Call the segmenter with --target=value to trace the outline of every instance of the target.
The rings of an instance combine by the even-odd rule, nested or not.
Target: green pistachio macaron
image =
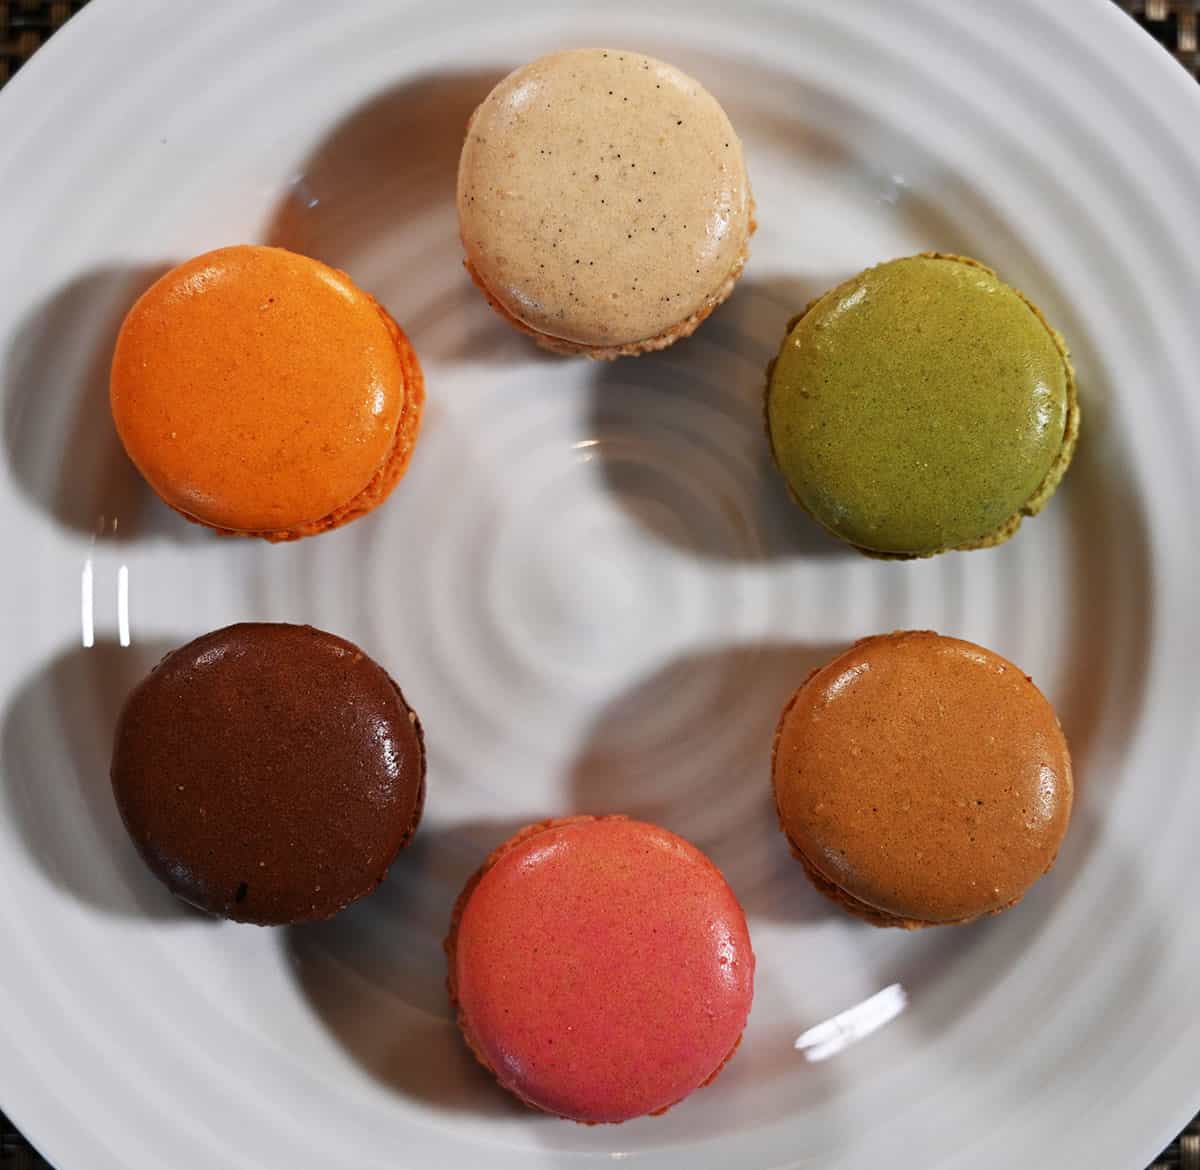
[[[1065,342],[1028,299],[977,260],[928,252],[880,264],[825,293],[793,321],[767,376],[766,417],[773,456],[798,503],[835,535],[869,555],[921,558],[949,550],[987,547],[1008,540],[1026,516],[1038,513],[1056,489],[1074,453],[1080,415],[1073,371]]]

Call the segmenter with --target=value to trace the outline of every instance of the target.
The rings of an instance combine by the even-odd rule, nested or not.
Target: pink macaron
[[[576,816],[526,826],[498,848],[468,882],[456,904],[446,945],[449,967],[448,988],[467,1044],[500,1084],[534,1108],[585,1123],[616,1123],[666,1110],[715,1077],[740,1042],[753,996],[754,957],[743,910],[716,866],[694,846],[660,827],[618,816]]]

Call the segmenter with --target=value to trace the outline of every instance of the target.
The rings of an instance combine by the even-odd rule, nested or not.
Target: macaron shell
[[[538,334],[580,347],[623,347],[662,337],[715,304],[731,275],[740,270],[751,225],[751,202],[740,142],[720,105],[699,83],[668,64],[637,53],[605,49],[575,49],[542,57],[505,78],[473,115],[458,169],[458,205],[462,237],[472,275],[505,312]]]
[[[289,528],[248,532],[243,535],[252,535],[274,542],[292,541],[337,528],[369,513],[387,498],[406,473],[420,432],[425,398],[423,371],[407,336],[394,320],[380,307],[381,313],[392,337],[403,373],[404,403],[390,453],[382,466],[363,489],[354,497],[318,520],[294,525]],[[217,529],[230,535],[239,534],[231,530]]]
[[[244,245],[221,249],[189,260],[161,278],[132,307],[121,329],[113,359],[110,394],[114,420],[127,452],[152,486],[172,507],[210,526],[236,532],[277,532],[320,523],[365,490],[390,460],[409,392],[393,325],[375,301],[337,270],[282,249]]]
[[[735,1049],[745,1025],[752,996],[754,961],[744,914],[719,872],[701,852],[664,829],[619,817],[575,817],[530,827],[497,851],[463,893],[447,945],[451,964],[450,987],[468,1043],[501,1084],[536,1108],[585,1122],[617,1122],[667,1109],[714,1076]]]
[[[128,696],[117,725],[111,771],[114,795],[126,828],[147,865],[177,896],[201,909],[239,921],[278,924],[327,918],[376,887],[418,826],[425,794],[425,756],[421,726],[388,673],[353,644],[323,631],[281,623],[243,623],[210,633],[170,653]]]
[[[1074,790],[1069,752],[1053,709],[1030,680],[1006,659],[971,643],[921,631],[866,638],[809,677],[783,712],[775,742],[773,785],[782,829],[804,863],[845,896],[903,924],[961,922],[1011,906],[1052,866],[1069,821]]]
[[[1074,380],[1065,344],[1032,303],[983,265],[969,258],[930,253],[877,265],[823,295],[795,320],[768,374],[767,421],[774,457],[799,503],[834,534],[867,552],[895,556],[926,556],[953,548],[983,547],[1006,539],[1048,500],[1070,461],[1080,420]]]

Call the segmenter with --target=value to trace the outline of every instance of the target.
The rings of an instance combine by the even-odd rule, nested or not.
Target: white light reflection
[[[856,307],[866,299],[867,295],[867,286],[860,286],[847,296],[840,301],[835,309],[835,313],[839,315],[848,311]]]
[[[896,982],[851,1008],[804,1032],[795,1042],[794,1048],[803,1052],[806,1060],[813,1062],[826,1060],[870,1035],[898,1016],[907,1006],[908,998],[903,986]]]
[[[570,844],[559,839],[532,849],[520,860],[519,867],[522,872],[527,872],[535,870],[542,865],[551,861]]]
[[[823,697],[826,702],[838,698],[865,673],[869,672],[870,663],[865,661],[848,668],[836,678],[827,686]]]
[[[320,203],[320,199],[310,185],[306,176],[302,174],[294,176],[291,183],[292,187],[292,199],[307,210],[315,209]]]
[[[879,195],[880,201],[894,206],[900,202],[907,190],[908,183],[905,177],[899,174],[892,174],[884,179],[884,185]]]
[[[600,440],[596,439],[578,440],[572,444],[572,449],[576,454],[577,461],[584,464],[594,459],[599,452],[597,449],[600,445]]]
[[[508,104],[513,111],[519,111],[536,98],[541,88],[540,81],[534,78],[523,82],[512,91],[508,98]]]
[[[334,272],[327,272],[318,270],[315,274],[327,288],[348,303],[353,303],[357,295],[356,291],[344,281],[342,277]]]
[[[129,596],[129,573],[127,565],[123,564],[119,567],[117,580],[118,590],[117,606],[118,612],[118,635],[120,647],[128,647],[130,643]]]
[[[1045,763],[1039,766],[1039,782],[1035,806],[1037,818],[1044,823],[1051,822],[1058,806],[1058,778],[1056,772]]]
[[[1053,405],[1049,398],[1049,393],[1047,387],[1040,383],[1034,391],[1039,404],[1035,408],[1035,425],[1039,435],[1044,434],[1049,428],[1054,418],[1055,413]]]
[[[88,557],[83,567],[81,577],[81,608],[82,646],[90,649],[94,644],[94,574],[92,558]]]

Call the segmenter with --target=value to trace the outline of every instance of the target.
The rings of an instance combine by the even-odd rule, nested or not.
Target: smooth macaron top
[[[173,507],[211,526],[244,533],[292,529],[321,520],[362,492],[390,456],[406,399],[405,378],[392,324],[375,300],[355,286],[345,274],[312,259],[278,248],[240,244],[195,257],[162,276],[133,306],[120,329],[111,371],[111,405],[117,429],[130,457],[155,490]]]
[[[821,876],[852,898],[888,916],[923,923],[961,922],[1012,904],[1052,866],[1069,821],[1073,795],[1072,768],[1066,743],[1052,706],[1020,670],[1001,656],[971,643],[926,632],[903,632],[866,638],[811,675],[782,714],[775,743],[773,781],[780,822],[791,843]]]
[[[616,346],[659,337],[708,303],[740,261],[749,232],[751,202],[740,143],[719,103],[696,81],[672,66],[641,54],[607,49],[576,49],[544,56],[504,78],[475,112],[467,132],[458,175],[458,212],[467,259],[485,286],[510,314],[540,333],[594,347]]]
[[[860,549],[888,554],[923,555],[984,542],[1005,533],[1023,513],[1035,512],[1054,489],[1070,458],[1077,407],[1071,370],[1062,341],[1021,293],[1000,281],[992,270],[965,258],[926,254],[879,264],[825,294],[794,321],[768,376],[767,419],[775,459],[800,503],[821,523]]]
[[[520,834],[492,860],[468,896],[455,930],[452,980],[466,1036],[503,1085],[534,1106],[559,1115],[588,1122],[616,1122],[667,1109],[714,1075],[736,1046],[746,1023],[752,998],[754,960],[744,914],[721,874],[698,849],[664,829],[620,817],[579,817]]]
[[[258,623],[234,625],[205,635],[169,654],[129,695],[117,725],[111,773],[115,797],[128,831],[149,867],[176,895],[204,910],[240,921],[280,924],[328,917],[376,886],[417,825],[423,804],[425,761],[420,725],[389,675],[352,643],[309,626]]]

